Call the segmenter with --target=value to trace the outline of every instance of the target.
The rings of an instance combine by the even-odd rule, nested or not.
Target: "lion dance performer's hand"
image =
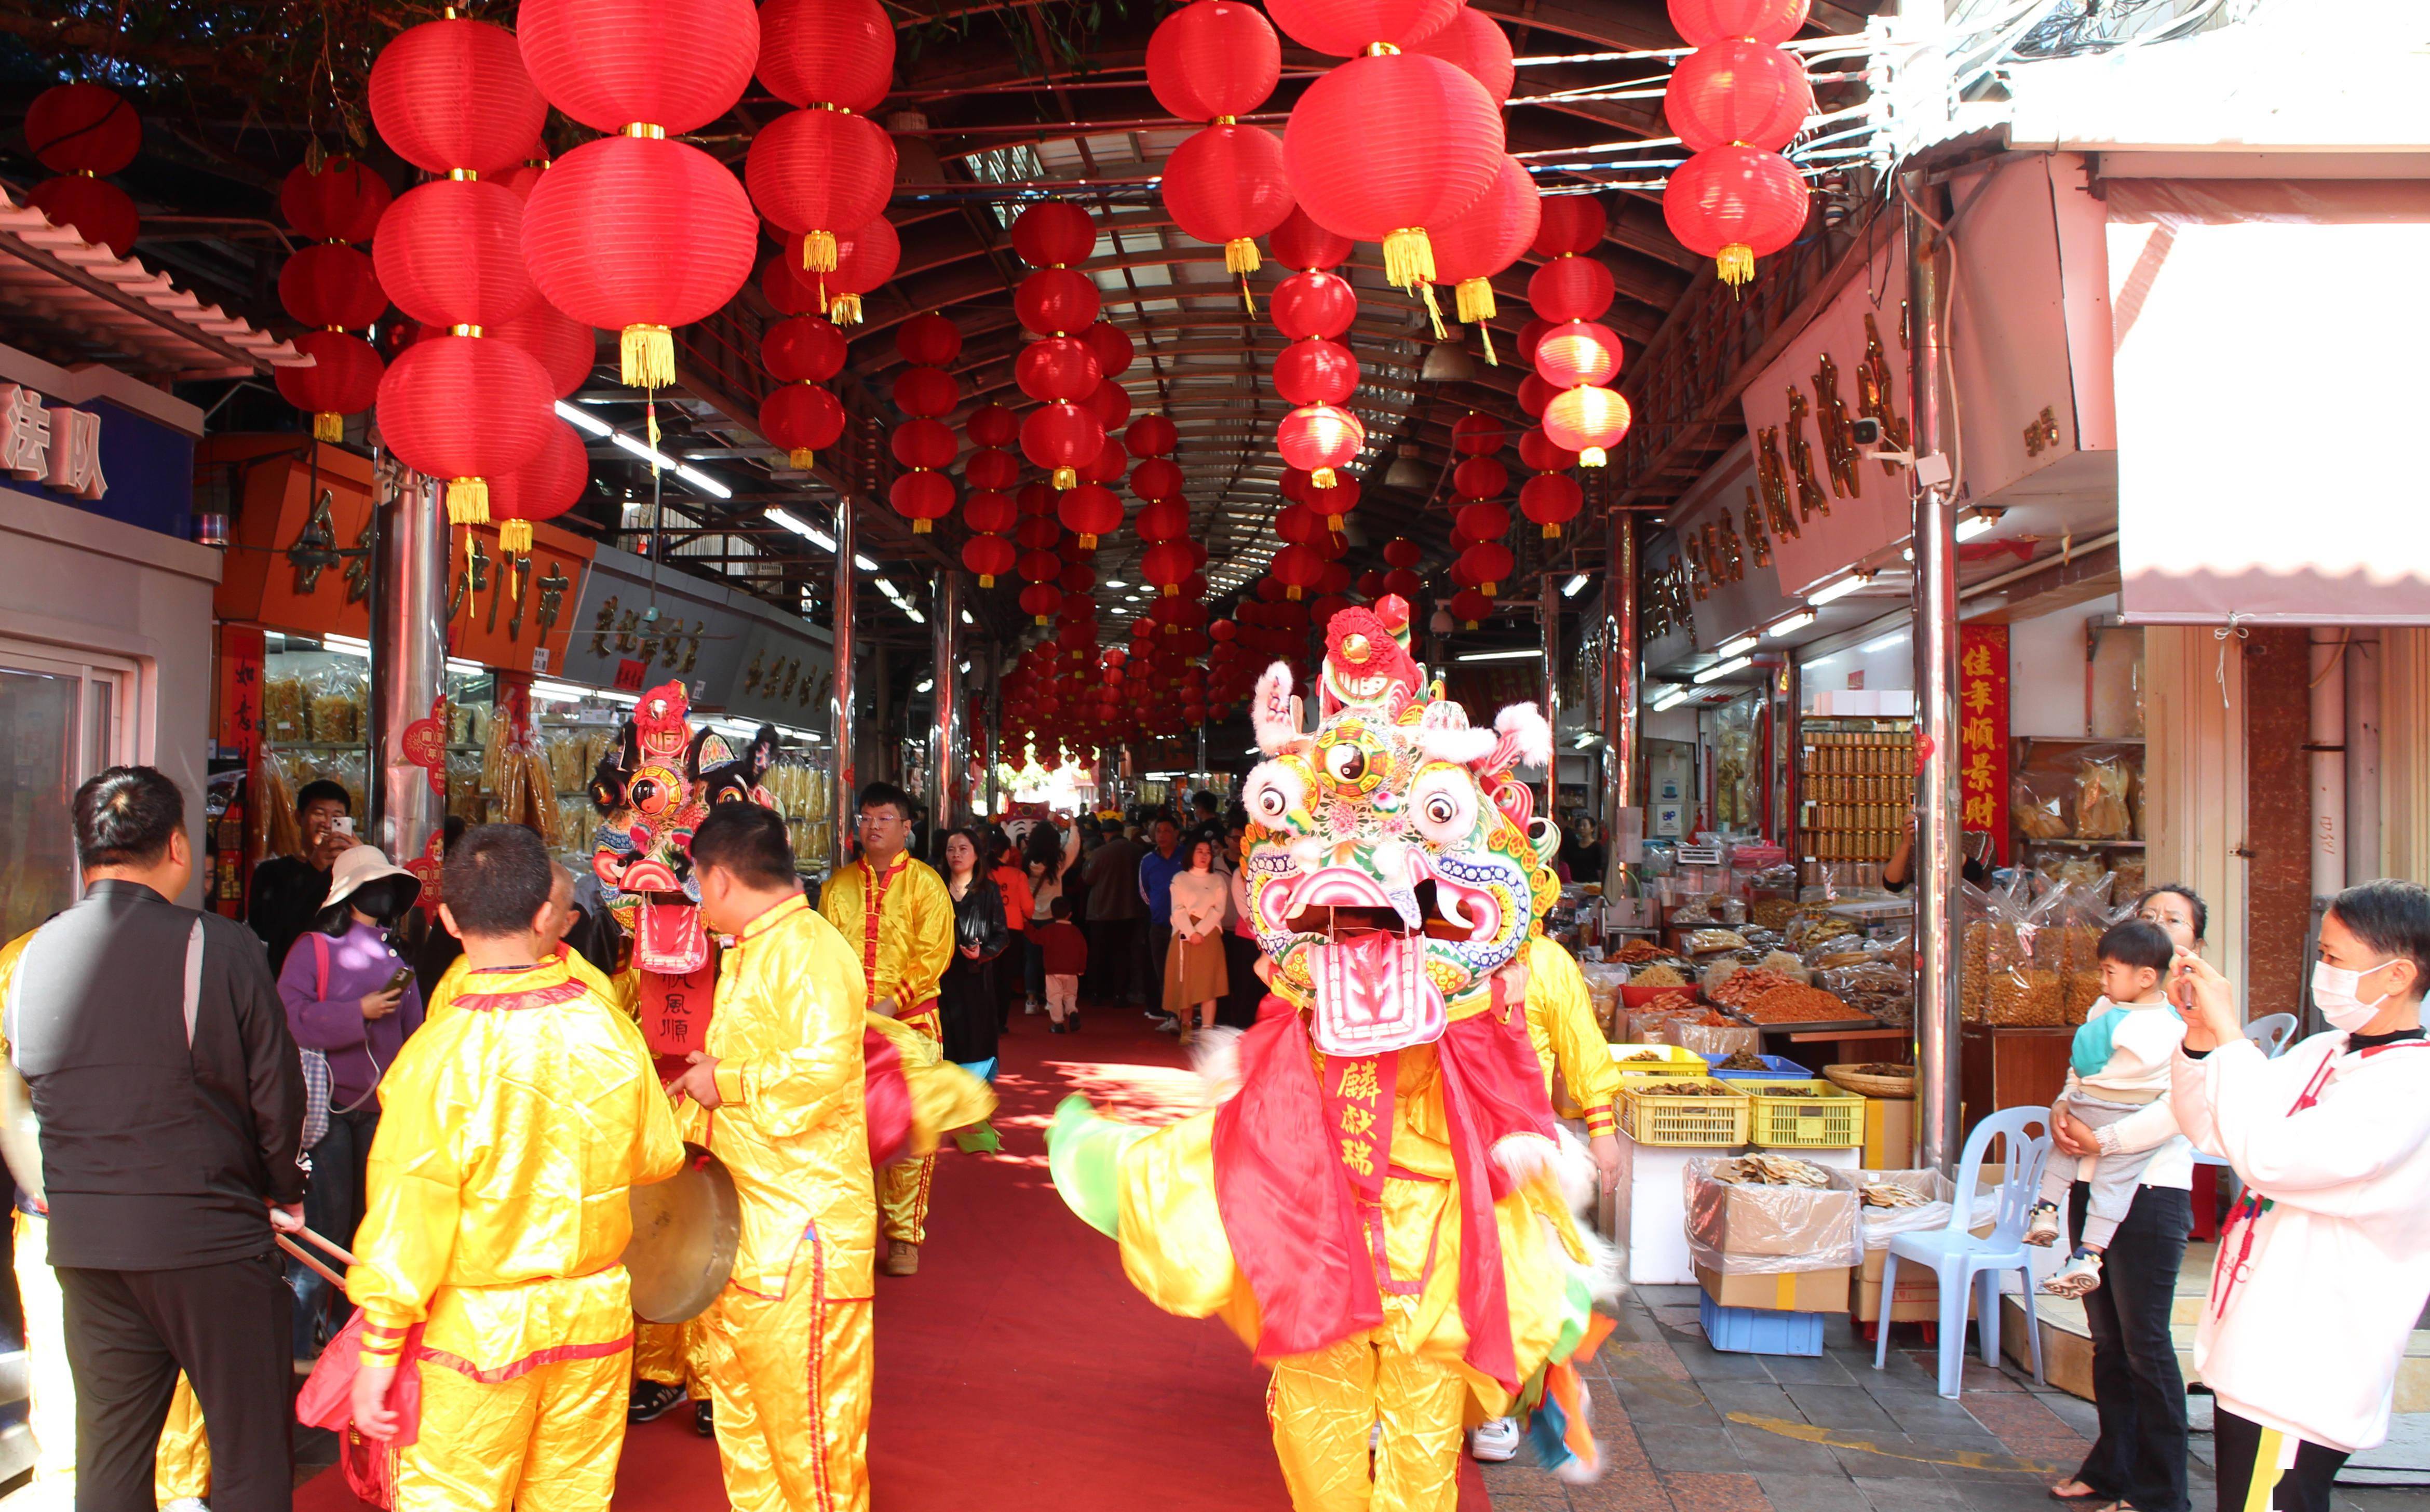
[[[396,1366],[360,1366],[353,1381],[352,1412],[354,1424],[368,1437],[383,1443],[394,1438],[401,1425],[399,1413],[388,1404],[389,1391],[396,1373]]]

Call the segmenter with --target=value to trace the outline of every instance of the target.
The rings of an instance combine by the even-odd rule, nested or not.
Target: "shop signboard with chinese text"
[[[1960,626],[1958,650],[1959,778],[1962,829],[1989,832],[1999,865],[2008,864],[2010,660],[2006,624],[1969,624]]]
[[[64,370],[9,347],[0,346],[0,486],[181,539],[191,538],[194,447],[204,421],[202,410],[115,370],[92,364]]]

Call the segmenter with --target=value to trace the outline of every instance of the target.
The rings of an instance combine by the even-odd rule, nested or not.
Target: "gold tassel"
[[[1490,325],[1479,323],[1478,327],[1485,357],[1489,365],[1498,367],[1498,359],[1491,341]]]
[[[1243,237],[1231,240],[1224,244],[1226,273],[1243,274],[1259,271],[1261,264],[1259,254],[1256,241],[1250,238]]]
[[[994,574],[989,573],[979,573],[978,586],[984,589],[993,588],[995,582]]]
[[[1598,468],[1606,465],[1607,459],[1605,448],[1592,446],[1582,449],[1578,455],[1580,467]]]
[[[655,390],[673,386],[675,380],[674,347],[669,326],[643,324],[626,326],[620,332],[621,380],[625,386]]]
[[[1309,476],[1310,485],[1319,490],[1330,489],[1336,486],[1338,481],[1334,469],[1328,467],[1313,470]]]
[[[1558,523],[1547,523],[1542,526],[1541,533],[1541,538],[1547,540],[1558,539],[1562,534]]]
[[[787,455],[788,463],[790,468],[796,471],[808,471],[813,467],[815,460],[815,453],[812,448],[791,448]]]
[[[328,412],[316,412],[312,418],[312,433],[317,441],[338,442],[342,440],[344,419],[342,414]]]
[[[1491,599],[1497,597],[1497,584],[1492,581],[1486,581],[1481,586],[1481,591],[1487,598]]]
[[[498,530],[500,546],[503,553],[526,556],[533,548],[533,532],[531,521],[520,519],[511,519],[499,523]]]
[[[1468,630],[1474,630],[1478,628],[1478,622],[1473,620],[1469,620],[1464,622],[1464,628]]]
[[[1162,586],[1159,596],[1168,597],[1177,597],[1179,592],[1179,585],[1175,583],[1169,583]]]
[[[1447,334],[1437,301],[1434,296],[1431,283],[1418,285],[1417,291],[1430,321],[1435,338],[1439,341],[1447,340]]]
[[[1406,227],[1389,233],[1382,242],[1388,282],[1394,286],[1406,290],[1432,283],[1435,278],[1435,264],[1430,240],[1423,227]]]
[[[838,246],[833,232],[814,229],[806,232],[803,243],[803,268],[807,271],[828,273],[836,271],[838,264]]]
[[[1327,527],[1329,531],[1338,533],[1342,530],[1344,523],[1344,516],[1338,514],[1328,514],[1327,519]]]
[[[1240,280],[1241,292],[1245,308],[1250,316],[1255,317],[1257,313],[1253,291],[1244,274]]]
[[[863,317],[860,296],[856,293],[838,293],[831,297],[828,308],[828,320],[839,327],[860,324]]]
[[[1290,585],[1286,588],[1286,596],[1289,601],[1299,601],[1302,597],[1302,589],[1296,585]]]
[[[1068,490],[1076,486],[1077,482],[1076,469],[1062,466],[1054,470],[1051,475],[1051,486],[1057,490]]]
[[[1490,278],[1477,277],[1460,281],[1456,286],[1456,306],[1458,321],[1464,324],[1478,324],[1495,318],[1499,313]]]
[[[1722,248],[1716,258],[1718,274],[1722,281],[1735,287],[1742,285],[1753,278],[1755,271],[1755,255],[1750,247],[1743,243],[1732,243]]]
[[[1078,548],[1084,551],[1092,551],[1096,549],[1098,539],[1094,534],[1081,533],[1077,539]]]
[[[932,526],[931,521],[925,518],[917,518],[912,521],[911,526],[913,534],[931,534]]]
[[[1049,618],[1044,615],[1036,615],[1034,618],[1034,623],[1040,626],[1043,626],[1049,623]]]
[[[489,520],[489,490],[485,480],[479,477],[460,477],[449,480],[443,496],[450,523],[454,525],[487,523]]]

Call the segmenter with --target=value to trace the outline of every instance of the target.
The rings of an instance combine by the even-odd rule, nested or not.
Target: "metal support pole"
[[[405,759],[402,734],[413,722],[427,718],[443,687],[446,607],[451,534],[441,504],[441,483],[410,472],[384,455],[375,460],[376,521],[373,564],[371,740],[377,759],[369,795],[368,833],[381,849],[399,864],[423,855],[432,834],[444,821],[443,799],[430,789],[427,770]]]
[[[1606,515],[1607,542],[1603,626],[1604,649],[1599,721],[1605,739],[1602,755],[1602,806],[1606,860],[1603,882],[1606,897],[1619,898],[1624,891],[1626,857],[1642,835],[1637,794],[1640,768],[1639,669],[1637,540],[1634,516],[1615,508]]]
[[[1921,172],[1906,174],[1905,227],[1908,251],[1910,390],[1917,458],[1912,497],[1914,687],[1916,705],[1918,835],[1914,854],[1917,965],[1915,1003],[1919,1166],[1953,1171],[1961,1150],[1959,927],[1960,827],[1957,672],[1956,564],[1948,423],[1942,393],[1945,335],[1936,263],[1941,243],[1921,208],[1938,193]]]
[[[831,731],[834,755],[830,856],[827,859],[831,870],[840,871],[850,861],[857,811],[857,733],[855,727],[856,535],[853,499],[849,490],[839,491],[834,514],[833,532],[836,547],[831,606],[831,641],[834,662],[830,701]]]
[[[960,818],[957,805],[962,784],[956,726],[961,708],[957,650],[959,601],[958,572],[948,570],[938,573],[931,618],[933,667],[932,678],[933,718],[929,737],[931,838],[939,836]]]
[[[990,640],[986,649],[987,695],[984,701],[984,792],[986,812],[991,817],[1000,812],[999,772],[1003,762],[1003,703],[1001,691],[1003,662],[1001,643]]]
[[[1539,611],[1541,656],[1542,705],[1552,740],[1552,750],[1548,759],[1541,816],[1558,825],[1558,768],[1560,759],[1559,640],[1560,597],[1556,576],[1548,572],[1541,580]]]

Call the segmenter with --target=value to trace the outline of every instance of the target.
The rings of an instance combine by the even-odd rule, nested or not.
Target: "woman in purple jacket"
[[[411,971],[393,944],[392,928],[418,898],[421,883],[368,844],[344,850],[333,866],[328,897],[314,924],[291,947],[280,973],[279,989],[291,1032],[302,1050],[308,1091],[305,1140],[310,1171],[305,1205],[308,1227],[348,1247],[364,1211],[365,1167],[378,1120],[377,1085],[405,1041],[423,1022],[424,1005]],[[331,1287],[308,1268],[291,1266],[290,1282],[295,1292],[294,1352],[299,1364],[309,1361],[342,1322]]]

